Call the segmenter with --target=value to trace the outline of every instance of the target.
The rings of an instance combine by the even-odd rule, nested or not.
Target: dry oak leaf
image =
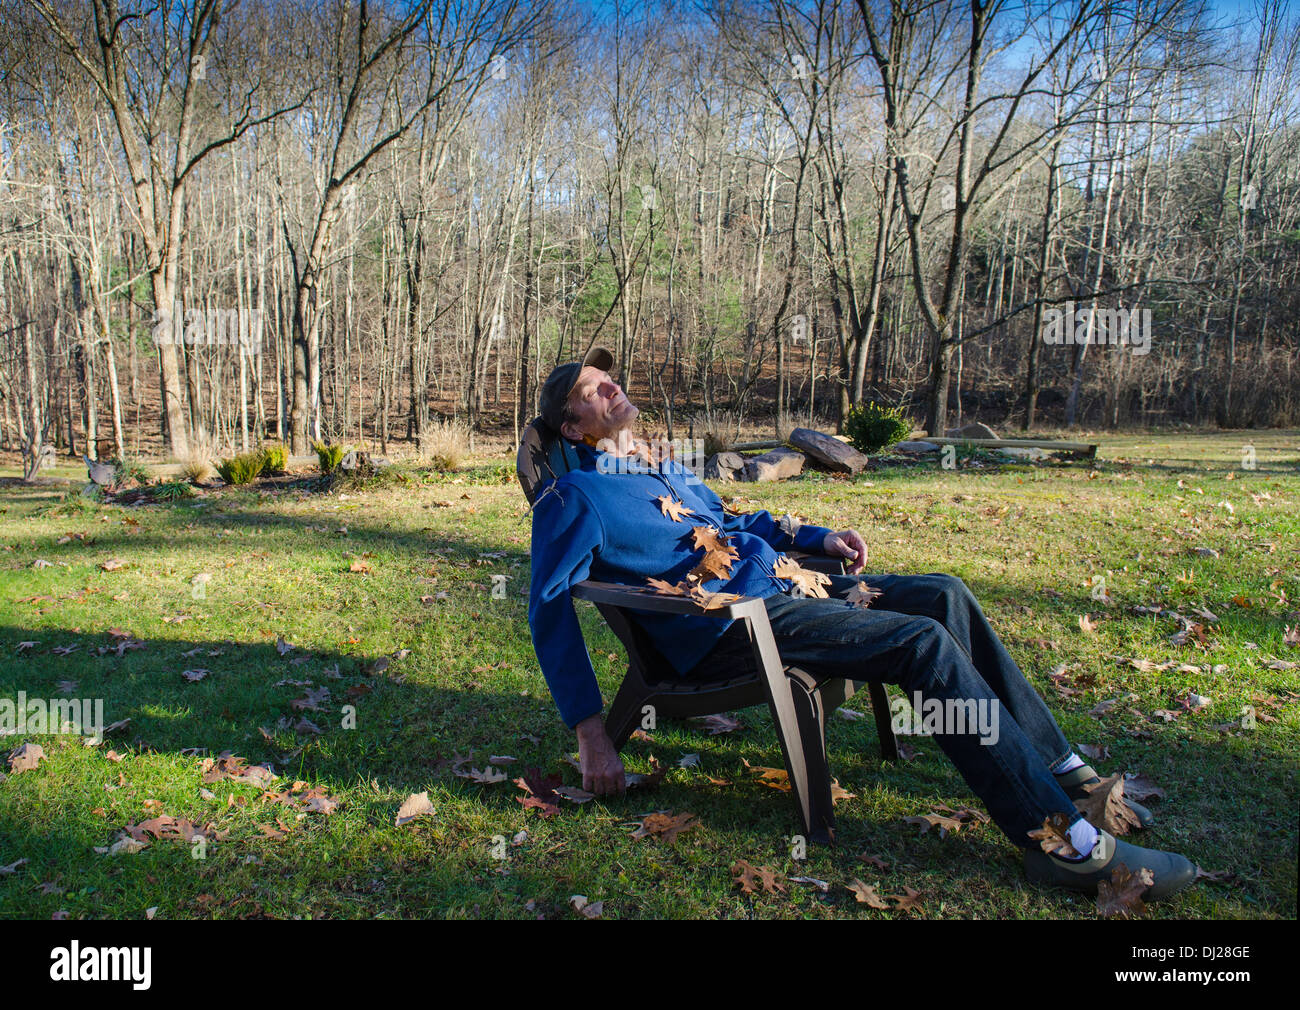
[[[758,780],[760,784],[782,791],[789,791],[791,787],[786,770],[759,766],[751,766],[747,760],[742,758],[742,762],[746,769],[758,775]]]
[[[948,817],[935,813],[929,813],[924,815],[911,816],[903,818],[904,823],[916,825],[920,829],[919,833],[924,834],[932,827],[937,828],[940,837],[944,839],[949,831],[955,833],[959,832],[963,822],[954,818]]]
[[[628,788],[651,788],[660,784],[669,770],[667,766],[661,767],[655,757],[652,754],[649,758],[649,763],[652,769],[650,773],[625,773],[625,783]]]
[[[703,722],[704,728],[708,729],[710,735],[718,735],[732,732],[741,728],[741,721],[725,714],[714,714],[702,717],[695,717],[692,721]]]
[[[529,795],[521,797],[516,795],[515,800],[526,808],[536,808],[543,820],[561,812],[554,800],[559,797],[555,790],[561,783],[559,775],[542,777],[539,769],[531,768],[522,776],[514,779],[514,784]]]
[[[1139,774],[1126,774],[1124,786],[1126,796],[1136,802],[1145,803],[1153,799],[1165,799],[1165,790],[1157,785],[1149,779]]]
[[[875,599],[883,595],[883,591],[871,587],[859,582],[852,587],[845,595],[844,599],[856,606],[864,609],[870,607]]]
[[[1064,813],[1058,812],[1046,817],[1041,828],[1028,832],[1030,838],[1039,841],[1041,850],[1049,854],[1058,854],[1065,858],[1078,858],[1079,854],[1070,841],[1069,834],[1070,817]]]
[[[682,503],[674,500],[669,496],[658,496],[657,500],[660,506],[662,514],[671,518],[675,521],[682,522],[682,515],[694,515],[693,511]]]
[[[867,885],[855,877],[846,887],[855,895],[857,902],[866,904],[873,909],[887,910],[890,905],[878,895],[873,885]]]
[[[1089,633],[1095,633],[1097,629],[1097,624],[1093,622],[1087,614],[1079,616],[1078,626],[1082,632]]]
[[[400,807],[395,819],[395,826],[402,826],[422,816],[431,816],[435,815],[435,809],[428,797],[428,792],[424,791],[418,794],[410,794]]]
[[[760,885],[763,893],[785,894],[789,889],[778,880],[778,874],[765,866],[755,867],[745,860],[739,859],[729,867],[736,883],[740,885],[743,894],[756,894],[756,885]]]
[[[893,910],[898,911],[906,910],[911,911],[923,911],[920,900],[922,893],[904,885],[904,895],[887,895],[887,899],[895,902]]]
[[[1116,836],[1121,836],[1142,825],[1140,820],[1124,800],[1124,773],[1118,773],[1092,785],[1083,785],[1089,796],[1074,801],[1075,805],[1091,824]]]
[[[671,584],[664,580],[653,578],[648,578],[647,581],[650,586],[661,592],[673,595],[686,595],[687,590],[684,584]]]
[[[830,584],[830,577],[822,573],[805,569],[785,555],[781,555],[773,569],[775,577],[792,580],[799,588],[805,597],[828,598],[825,586]]]
[[[699,823],[695,815],[686,811],[675,815],[669,810],[652,813],[644,818],[632,836],[637,839],[652,836],[670,843],[674,841],[679,833],[697,827]]]
[[[856,798],[856,794],[849,792],[840,786],[837,779],[832,778],[831,787],[831,793],[832,805],[842,799],[849,799]]]
[[[1111,882],[1103,880],[1098,883],[1097,906],[1101,917],[1129,918],[1146,913],[1146,905],[1140,898],[1154,881],[1153,875],[1148,868],[1139,868],[1136,874],[1132,873],[1126,865],[1121,862],[1112,872]]]
[[[37,744],[26,743],[11,751],[8,758],[10,772],[15,775],[29,770],[36,769],[41,760],[45,759],[43,748]]]
[[[703,589],[698,584],[691,588],[688,596],[706,610],[727,606],[741,599],[738,594],[723,592],[710,592]]]

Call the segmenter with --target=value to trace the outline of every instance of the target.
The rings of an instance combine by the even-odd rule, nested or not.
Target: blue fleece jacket
[[[732,562],[731,578],[704,580],[702,588],[762,598],[790,589],[790,580],[775,577],[773,570],[781,551],[794,549],[819,554],[828,528],[804,524],[790,538],[766,510],[737,516],[727,513],[717,495],[674,460],[655,465],[621,459],[578,443],[580,467],[540,486],[533,508],[529,621],[536,655],[564,723],[570,727],[603,710],[603,701],[570,596],[571,585],[589,579],[645,587],[650,576],[676,583],[697,565],[705,551],[694,548],[692,526],[708,525],[725,531],[739,556]],[[632,617],[679,674],[687,672],[709,652],[733,621],[696,615],[678,615],[636,611]],[[693,513],[676,522],[661,511],[660,495],[684,504]]]

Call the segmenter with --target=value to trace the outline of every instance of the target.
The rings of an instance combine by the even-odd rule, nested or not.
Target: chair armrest
[[[797,551],[786,551],[787,556],[798,562],[801,567],[813,571],[821,572],[826,574],[841,575],[845,574],[844,558],[821,554],[813,554]]]
[[[758,613],[767,613],[762,599],[757,597],[741,597],[729,604],[708,609],[688,597],[665,593],[654,589],[587,580],[572,586],[571,593],[574,597],[617,607],[660,612],[734,619],[742,617],[754,617]]]

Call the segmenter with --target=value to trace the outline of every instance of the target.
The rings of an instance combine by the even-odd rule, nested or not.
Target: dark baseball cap
[[[615,361],[610,351],[602,347],[592,346],[582,360],[570,362],[557,366],[549,375],[543,386],[540,398],[540,409],[542,420],[556,435],[560,434],[565,404],[584,366],[591,365],[607,373]]]

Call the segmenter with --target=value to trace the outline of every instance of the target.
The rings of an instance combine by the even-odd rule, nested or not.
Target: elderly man
[[[609,374],[614,358],[599,347],[551,372],[540,395],[542,420],[574,446],[582,465],[540,489],[534,508],[529,623],[539,663],[563,720],[577,735],[584,788],[602,794],[624,790],[624,768],[601,720],[603,702],[569,594],[571,585],[589,578],[642,585],[652,578],[676,584],[691,574],[703,589],[763,598],[781,660],[817,675],[898,684],[917,710],[941,713],[924,724],[1012,842],[1024,850],[1027,873],[1034,882],[1092,892],[1121,865],[1153,874],[1146,900],[1165,898],[1195,880],[1195,867],[1180,855],[1133,846],[1090,824],[1073,805],[1100,776],[1074,754],[1047,707],[1014,663],[964,583],[949,576],[862,575],[868,550],[859,532],[777,522],[765,511],[733,516],[710,489],[675,461],[652,462],[631,429],[639,412]],[[679,675],[688,679],[742,660],[750,651],[742,624],[700,616],[643,613],[635,618]],[[806,596],[796,588],[788,549],[842,557],[850,563],[850,576],[832,576],[828,598]],[[730,551],[725,577],[702,568],[696,529]],[[977,711],[993,718],[956,724],[942,713]],[[1153,822],[1148,810],[1129,803],[1142,828]]]

